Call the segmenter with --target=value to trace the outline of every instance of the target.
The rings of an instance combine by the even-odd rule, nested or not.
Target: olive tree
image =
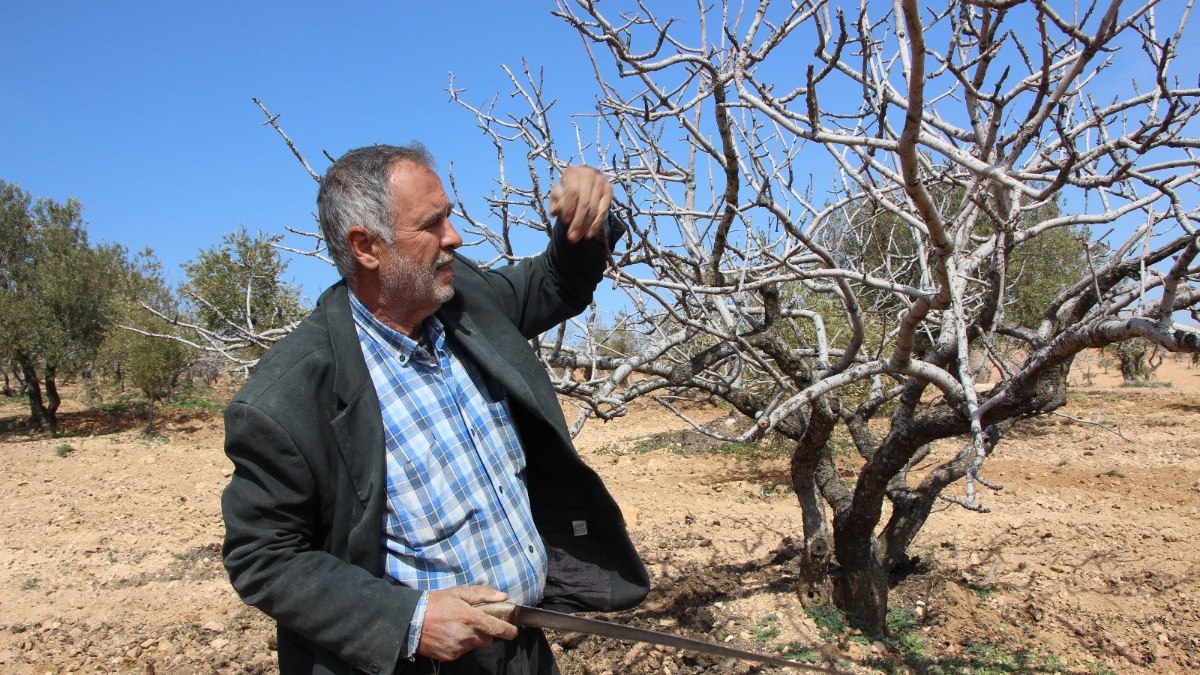
[[[148,248],[131,260],[126,292],[121,303],[117,308],[119,329],[110,334],[101,347],[98,365],[112,377],[121,389],[127,383],[146,396],[147,421],[143,432],[148,435],[155,433],[155,403],[172,397],[183,373],[199,359],[199,351],[187,343],[184,332],[177,326],[163,324],[161,320],[145,310],[149,306],[160,316],[179,316],[180,302],[166,281],[161,263]]]
[[[246,374],[270,345],[289,333],[308,311],[301,304],[299,288],[285,280],[287,264],[278,246],[281,236],[269,236],[259,231],[252,236],[244,226],[224,236],[220,244],[200,251],[196,258],[182,265],[187,279],[179,290],[185,305],[177,311],[143,302],[142,307],[161,321],[155,324],[129,328],[144,335],[179,342],[203,355],[217,356]]]
[[[17,185],[0,181],[0,353],[17,366],[30,406],[30,425],[36,429],[57,430],[57,412],[61,401],[58,389],[59,378],[82,373],[90,368],[99,347],[114,326],[115,309],[127,270],[127,251],[118,245],[90,243],[81,217],[82,207],[75,199],[62,203],[47,199],[34,199]]]

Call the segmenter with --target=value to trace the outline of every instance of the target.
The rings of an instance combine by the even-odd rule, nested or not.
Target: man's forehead
[[[445,194],[441,179],[431,168],[412,161],[402,161],[393,166],[389,181],[394,188],[399,188],[396,193],[405,192],[415,196],[419,193],[433,195],[444,196]]]

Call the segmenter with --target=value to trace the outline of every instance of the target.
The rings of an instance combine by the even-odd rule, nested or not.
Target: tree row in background
[[[85,397],[96,403],[104,391],[124,392],[127,388],[142,394],[147,402],[147,431],[153,431],[154,403],[172,397],[184,376],[209,378],[232,363],[251,363],[263,350],[263,338],[237,343],[239,332],[288,328],[303,314],[298,289],[282,281],[286,266],[268,236],[250,236],[245,228],[226,236],[222,243],[199,253],[184,269],[186,281],[178,294],[171,289],[161,264],[149,249],[133,255],[122,245],[90,242],[82,217],[82,207],[75,199],[60,203],[44,198],[35,199],[17,185],[0,181],[0,355],[5,395],[21,392],[28,398],[30,429],[57,432],[62,382],[80,380]]]

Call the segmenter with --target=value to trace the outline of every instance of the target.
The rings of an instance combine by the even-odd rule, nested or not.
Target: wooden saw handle
[[[473,605],[474,608],[496,618],[506,622],[515,624],[515,620],[517,611],[516,605],[509,602],[491,602],[489,603],[482,603]]]

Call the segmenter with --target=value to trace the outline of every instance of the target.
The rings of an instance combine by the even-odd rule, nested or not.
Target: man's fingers
[[[550,213],[564,221],[568,226],[568,241],[575,242],[599,235],[612,200],[612,186],[601,172],[591,167],[581,166],[571,166],[565,170],[560,181],[550,192]]]
[[[496,589],[481,585],[466,585],[444,589],[467,603],[473,605],[488,602],[500,602],[507,599],[507,594]]]
[[[518,633],[516,627],[481,611],[471,605],[489,602],[500,602],[508,598],[504,592],[484,586],[475,585],[448,588],[430,592],[423,629],[417,650],[419,654],[440,660],[453,660],[473,649],[490,645],[494,639],[514,639]]]
[[[506,640],[512,640],[517,636],[518,630],[515,625],[480,612],[484,618],[482,625],[483,630],[489,635],[495,638]]]

